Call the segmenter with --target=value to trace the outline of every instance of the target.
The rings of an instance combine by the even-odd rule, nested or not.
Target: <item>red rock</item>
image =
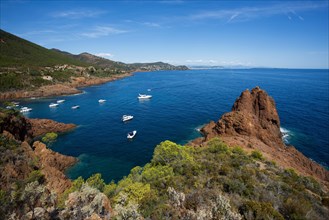
[[[48,119],[27,119],[27,120],[31,125],[32,132],[34,137],[40,136],[45,134],[51,132],[59,133],[64,132],[71,130],[77,126],[74,124],[67,124],[58,122]]]
[[[230,145],[238,145],[245,148],[245,150],[250,151],[254,149],[260,150],[269,160],[274,160],[281,166],[285,168],[293,168],[298,172],[304,175],[309,175],[315,177],[320,180],[325,182],[325,184],[329,186],[329,172],[320,165],[304,156],[304,155],[292,146],[286,146],[282,139],[282,135],[280,131],[280,121],[274,101],[266,92],[258,87],[255,87],[251,92],[247,90],[241,93],[240,97],[236,100],[232,108],[232,111],[223,115],[217,123],[212,121],[201,129],[201,131],[204,136],[193,141],[192,144],[201,146],[209,140],[218,136],[225,142]]]

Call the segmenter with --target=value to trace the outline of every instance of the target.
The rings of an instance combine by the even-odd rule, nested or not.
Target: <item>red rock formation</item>
[[[58,193],[61,193],[71,186],[71,181],[65,176],[63,172],[69,167],[76,163],[77,159],[73,157],[60,154],[51,150],[46,147],[46,145],[36,140],[33,145],[35,154],[39,159],[41,166],[41,171],[45,176],[48,188],[53,190]]]
[[[67,124],[58,122],[48,119],[27,119],[27,120],[31,125],[31,129],[34,137],[40,136],[50,132],[54,132],[59,133],[68,131],[76,127],[76,125],[74,124]]]
[[[230,145],[238,145],[243,147],[248,151],[257,149],[263,152],[263,153],[268,159],[276,161],[280,165],[286,168],[293,168],[303,175],[310,175],[328,183],[329,183],[329,172],[317,163],[309,159],[292,146],[286,146],[282,140],[282,135],[280,131],[280,122],[274,100],[263,90],[256,86],[251,92],[247,90],[241,93],[240,97],[236,100],[232,108],[232,111],[224,114],[218,122],[214,122],[212,121],[201,129],[204,136],[205,137],[196,139],[192,143],[196,145],[201,145],[211,139],[211,138],[219,136],[223,141]]]
[[[24,98],[35,97],[43,97],[56,96],[74,94],[81,93],[81,90],[78,89],[78,87],[84,87],[88,86],[101,84],[119,79],[130,76],[133,74],[127,73],[126,74],[122,74],[109,77],[99,78],[73,77],[70,83],[57,84],[51,85],[46,85],[36,89],[37,90],[24,90],[12,91],[4,92],[0,93],[0,100],[8,100]]]
[[[40,142],[34,142],[33,149],[29,143],[32,139],[32,137],[38,136],[48,132],[61,132],[66,131],[75,127],[75,124],[65,124],[45,119],[28,119],[20,115],[14,111],[0,111],[0,134],[9,140],[3,140],[3,147],[1,142],[0,149],[1,162],[0,171],[0,187],[8,190],[15,181],[26,179],[33,170],[39,170],[44,174],[46,182],[48,188],[58,193],[62,193],[66,189],[71,186],[71,182],[63,173],[66,169],[74,164],[77,160],[76,158],[59,154],[47,148],[46,145]]]

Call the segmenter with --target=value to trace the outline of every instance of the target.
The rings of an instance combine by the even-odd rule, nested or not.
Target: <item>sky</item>
[[[98,0],[90,1],[85,0],[75,1],[53,1],[1,0],[0,28],[6,31],[38,44],[47,48],[55,48],[75,54],[86,52],[113,60],[129,63],[162,61],[177,65],[247,66],[252,67],[295,68],[329,68],[328,47],[329,36],[328,0],[322,1],[205,1],[183,1],[179,0],[165,1],[102,1]]]

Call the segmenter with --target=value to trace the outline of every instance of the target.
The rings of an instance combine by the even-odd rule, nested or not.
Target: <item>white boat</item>
[[[77,109],[81,107],[78,105],[73,106],[71,108],[73,109]]]
[[[138,99],[148,99],[152,98],[152,95],[140,94],[139,93]]]
[[[57,103],[61,103],[65,102],[65,100],[57,100]]]
[[[28,112],[32,111],[32,108],[24,107],[23,106],[20,110],[21,113]]]
[[[103,103],[107,101],[104,99],[99,99],[98,101],[99,103]]]
[[[130,139],[134,138],[137,132],[135,129],[134,131],[132,131],[127,134],[127,138]]]
[[[123,114],[122,119],[123,122],[128,121],[133,119],[133,116],[131,115],[124,115]]]
[[[52,103],[48,106],[52,108],[52,107],[56,107],[60,104],[54,103]]]

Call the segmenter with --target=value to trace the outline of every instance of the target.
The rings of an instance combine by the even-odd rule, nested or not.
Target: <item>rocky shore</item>
[[[80,77],[74,77],[70,83],[59,84],[49,85],[43,86],[34,90],[24,90],[4,92],[0,93],[0,100],[9,100],[25,98],[38,97],[44,97],[55,96],[68,95],[77,94],[83,92],[78,88],[101,84],[120,79],[130,76],[132,76],[132,73],[124,73],[126,74],[121,74],[110,77],[106,77],[100,78],[96,77],[90,78],[82,76]]]
[[[31,125],[31,130],[33,134],[33,137],[37,137],[45,134],[51,132],[59,133],[66,132],[75,128],[77,126],[74,124],[67,124],[58,122],[48,119],[26,119]]]
[[[282,135],[280,131],[280,121],[273,98],[269,96],[266,92],[258,87],[254,87],[251,91],[247,90],[241,93],[240,97],[235,101],[231,112],[226,113],[216,122],[212,121],[201,129],[202,137],[192,141],[193,145],[201,146],[207,143],[211,138],[218,137],[230,146],[240,146],[250,152],[254,150],[260,150],[267,159],[274,161],[280,166],[287,168],[292,168],[303,175],[312,176],[329,186],[329,171],[324,168],[320,165],[305,156],[294,147],[285,145],[282,139]]]
[[[65,176],[64,171],[69,167],[73,165],[77,162],[76,158],[70,156],[62,155],[47,148],[46,145],[41,142],[37,141],[33,143],[33,138],[51,132],[55,132],[59,133],[68,131],[76,127],[74,124],[65,124],[46,119],[28,119],[11,113],[7,113],[0,112],[0,133],[17,144],[17,149],[19,149],[20,153],[16,155],[12,155],[13,158],[6,160],[8,163],[3,164],[3,169],[0,176],[1,182],[1,188],[7,189],[5,188],[11,185],[12,180],[18,180],[27,178],[29,174],[35,169],[40,169],[41,172],[45,177],[46,184],[49,190],[53,190],[57,193],[61,193],[71,186],[71,181]],[[4,157],[11,157],[8,152],[4,152]],[[12,161],[16,161],[13,164]]]

